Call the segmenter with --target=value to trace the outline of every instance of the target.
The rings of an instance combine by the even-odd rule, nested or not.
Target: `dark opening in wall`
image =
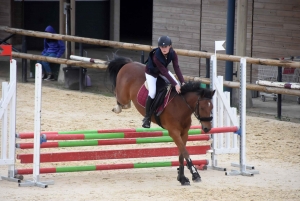
[[[153,0],[144,0],[140,1],[132,0],[121,0],[120,3],[120,41],[125,42],[152,45],[152,25],[153,5]]]

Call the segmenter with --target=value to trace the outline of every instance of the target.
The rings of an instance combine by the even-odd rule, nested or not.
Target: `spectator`
[[[65,51],[65,47],[64,42],[60,40],[50,39],[44,39],[44,50],[42,51],[42,55],[45,56],[59,58],[63,55]],[[53,81],[54,79],[54,78],[49,62],[43,61],[37,61],[42,65],[43,69],[43,79],[49,81]],[[56,33],[53,27],[49,25],[49,26],[46,27],[45,32],[51,33],[55,34]]]

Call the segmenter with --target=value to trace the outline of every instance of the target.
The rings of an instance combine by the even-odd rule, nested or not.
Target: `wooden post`
[[[247,36],[247,18],[248,8],[248,4],[247,0],[238,0],[237,9],[237,27],[236,46],[236,55],[239,56],[246,56],[246,50],[247,40],[246,42]],[[239,76],[239,67],[236,68],[237,72],[237,76],[238,80],[240,80]],[[239,65],[239,63],[235,63],[237,64],[238,67]]]
[[[120,41],[120,0],[111,0],[110,3],[110,26],[111,24],[110,31],[110,40],[115,41]]]
[[[76,4],[75,0],[71,0],[70,3],[71,8],[70,12],[71,18],[70,27],[71,25],[71,31],[70,35],[74,36],[76,35],[75,31],[76,23],[75,12],[76,14]],[[75,42],[71,42],[71,55],[74,54],[75,54]]]
[[[241,57],[246,56],[247,36],[247,20],[248,8],[248,4],[247,0],[238,0],[237,5],[237,24],[236,45],[236,55]],[[233,90],[232,100],[233,106],[235,106],[239,105],[239,90]],[[252,97],[252,93],[251,91],[247,91],[246,107],[249,108],[253,107]],[[240,76],[239,67],[240,63],[236,61],[236,70],[237,76],[235,80],[240,81]]]
[[[59,5],[59,33],[61,34],[65,34],[65,23],[64,8],[64,0],[60,0]]]

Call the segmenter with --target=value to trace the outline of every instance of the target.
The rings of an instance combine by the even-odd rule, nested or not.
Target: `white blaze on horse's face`
[[[202,103],[200,105],[201,111],[203,114],[200,116],[207,116],[205,113],[207,113],[211,111],[212,109],[212,104],[210,100],[204,100],[206,101],[202,101]]]
[[[211,102],[211,100],[202,100],[204,101],[200,101],[199,104],[200,107],[199,114],[201,118],[207,118],[211,117],[211,113],[213,108],[213,106]],[[201,122],[202,128],[204,131],[206,133],[210,131],[212,127],[211,121],[207,121],[203,120]]]

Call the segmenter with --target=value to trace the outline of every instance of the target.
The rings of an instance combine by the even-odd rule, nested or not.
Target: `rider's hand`
[[[179,95],[181,92],[181,87],[178,83],[175,87],[176,90]]]

